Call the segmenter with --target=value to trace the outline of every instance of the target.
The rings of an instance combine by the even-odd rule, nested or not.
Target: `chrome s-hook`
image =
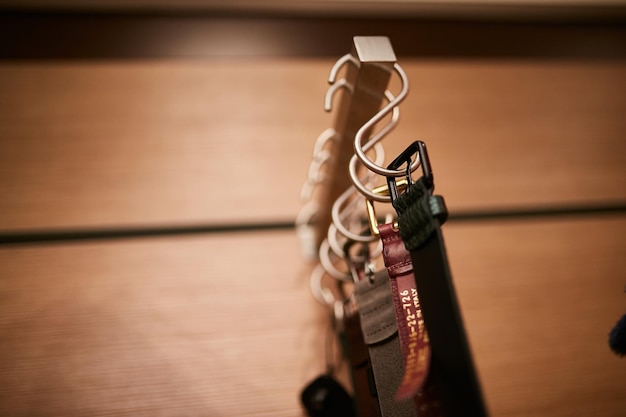
[[[338,197],[331,208],[331,216],[332,222],[340,233],[349,239],[365,243],[375,240],[370,237],[354,233],[349,230],[343,224],[343,217],[341,213],[345,211],[340,208],[348,201],[351,196],[356,194],[352,186]],[[381,164],[384,160],[384,149],[379,142],[385,136],[393,129],[395,128],[399,120],[399,107],[393,107],[391,114],[391,121],[373,136],[371,141],[366,144],[367,151],[374,147],[376,163]],[[384,96],[391,102],[393,102],[394,96],[387,90]]]
[[[303,185],[300,192],[300,198],[305,201],[309,200],[305,206],[300,210],[296,220],[296,227],[300,236],[303,247],[303,251],[308,259],[315,259],[316,253],[314,244],[312,220],[319,207],[310,200],[315,186],[324,180],[323,176],[314,174],[315,169],[320,169],[328,160],[329,152],[324,150],[325,145],[329,142],[337,139],[337,132],[332,128],[328,128],[319,135],[314,145],[313,159],[309,165],[307,180]],[[384,160],[384,148],[378,142],[396,126],[399,120],[399,108],[393,108],[390,122],[381,129],[373,138],[367,150],[374,148],[376,162],[381,164]],[[386,91],[384,96],[390,101],[394,100],[391,92]],[[350,232],[340,225],[341,233],[350,237]],[[336,222],[341,225],[341,219]]]
[[[314,297],[319,302],[324,305],[330,306],[334,305],[336,299],[332,292],[329,289],[322,286],[322,279],[326,272],[322,265],[318,264],[314,269],[311,274],[310,281],[310,289]]]
[[[354,65],[358,68],[360,64],[359,62],[352,54],[348,53],[338,59],[333,66],[330,71],[328,80],[329,84],[334,84],[339,71],[346,63],[350,63]]]
[[[315,242],[315,234],[314,219],[319,210],[319,203],[310,199],[300,210],[296,216],[295,225],[296,232],[300,242],[302,252],[306,259],[311,260],[315,260],[317,256],[317,248]]]
[[[372,242],[358,242],[350,239],[346,239],[342,246],[338,238],[339,232],[334,224],[330,224],[327,239],[330,249],[336,256],[345,260],[346,253],[345,252],[345,245],[350,243],[352,244],[359,243],[366,246],[374,242],[377,243],[375,247],[369,251],[372,258],[376,258],[383,251],[382,242],[380,239],[375,240]],[[387,223],[392,221],[391,214],[387,214],[385,221]],[[359,225],[363,222],[359,219]]]
[[[364,145],[363,150],[366,152],[374,147],[376,154],[376,164],[381,164],[384,160],[383,146],[379,142],[396,127],[398,123],[400,115],[400,110],[398,106],[394,106],[391,110],[391,120],[373,136],[371,140]],[[344,227],[340,214],[340,208],[355,190],[351,186],[339,197],[333,205],[331,211],[331,217],[339,232],[349,239],[364,243],[373,241],[373,238],[354,233]],[[357,189],[363,194],[368,195],[369,190],[359,179],[356,171],[357,157],[353,155],[349,164],[349,170],[352,181]],[[396,100],[390,91],[386,89],[385,96],[390,104]]]
[[[398,109],[398,106],[404,99],[408,93],[408,80],[404,72],[397,63],[394,67],[402,80],[402,90],[395,99],[390,101],[383,109],[362,126],[356,134],[354,143],[355,153],[352,157],[349,164],[349,173],[352,181],[357,190],[369,200],[381,202],[391,202],[390,196],[376,193],[369,189],[359,180],[357,172],[357,163],[361,162],[373,172],[388,177],[397,177],[406,175],[407,171],[412,172],[420,166],[420,159],[418,158],[405,170],[386,169],[380,166],[377,161],[373,162],[364,154],[382,139],[385,135],[378,135],[374,136],[365,144],[361,146],[362,137],[365,131],[371,128],[389,113]]]
[[[325,145],[329,142],[336,140],[337,136],[337,132],[332,128],[328,128],[321,133],[316,140],[313,149],[313,158],[315,159],[322,151]]]
[[[342,207],[348,202],[351,197],[356,196],[361,199],[361,196],[355,190],[353,186],[351,186],[338,197],[331,208],[331,216],[332,222],[340,233],[349,239],[359,242],[366,243],[372,242],[379,237],[374,236],[370,236],[354,233],[344,226],[343,221],[345,216],[341,215],[348,209]]]
[[[322,284],[322,280],[326,276],[332,277],[320,262],[313,270],[310,276],[309,286],[314,298],[323,305],[330,307],[334,305],[338,300],[334,293],[327,287]],[[343,291],[343,284],[353,282],[352,275],[348,273],[347,278],[342,280],[337,280],[335,281],[338,286],[338,292],[344,300],[348,298]]]
[[[336,78],[339,71],[346,63],[350,63],[358,67],[359,65],[358,60],[348,53],[337,60],[331,69],[328,80],[331,85],[326,92],[324,102],[324,109],[328,112],[332,110],[332,100],[335,94],[339,89],[344,88],[351,94],[354,92],[354,86],[349,83],[344,77],[336,82]]]
[[[339,281],[347,282],[351,282],[351,275],[347,272],[343,272],[339,270],[334,266],[332,261],[330,260],[330,256],[332,252],[327,238],[321,242],[319,252],[319,256],[320,264],[329,275]]]
[[[332,128],[328,128],[319,135],[314,145],[313,156],[313,160],[310,165],[308,173],[307,180],[301,189],[300,196],[301,200],[305,201],[311,198],[314,186],[322,182],[324,178],[313,171],[319,170],[323,164],[329,160],[329,153],[323,151],[324,146],[330,141],[337,139],[337,132]],[[346,54],[337,61],[331,70],[328,82],[332,84],[325,94],[324,106],[326,111],[332,110],[332,100],[336,92],[341,88],[346,88],[351,95],[353,92],[353,86],[348,83],[346,79],[341,79],[335,82],[338,71],[345,63],[349,62],[358,67],[359,63],[351,54]],[[398,106],[393,108],[391,122],[375,136],[376,142],[380,140],[392,129],[397,125],[399,118]],[[390,102],[395,99],[392,93],[386,90],[385,97]],[[378,147],[377,154],[382,151],[382,147]]]
[[[351,95],[354,91],[354,88],[347,80],[342,78],[338,81],[330,86],[327,91],[325,95],[324,103],[324,107],[325,111],[330,112],[332,109],[332,100],[335,94],[340,88],[345,88]]]
[[[387,193],[378,193],[373,190],[368,189],[366,185],[358,179],[356,170],[357,166],[357,160],[356,156],[353,156],[349,164],[349,173],[354,186],[366,199],[370,201],[385,202],[390,203],[392,199],[391,195]],[[415,170],[414,166],[420,167],[421,163],[421,158],[419,154],[413,163],[408,165],[406,170],[401,171],[406,177],[410,177],[410,173]],[[395,178],[395,176],[390,176],[389,178]],[[365,146],[364,150],[368,150]],[[370,144],[370,141],[366,146]]]
[[[331,153],[327,150],[322,150],[315,159],[314,157],[309,165],[307,178],[300,191],[300,199],[305,202],[311,199],[315,186],[323,182],[326,178],[321,168],[331,157]]]
[[[324,149],[325,144],[333,139],[335,134],[335,130],[330,128],[322,132],[315,141],[312,160],[309,164],[307,176],[305,181],[300,190],[300,199],[305,202],[310,200],[315,186],[323,181],[324,177],[317,172],[329,158],[329,151]]]
[[[355,154],[359,159],[369,170],[386,177],[392,176],[396,177],[404,175],[404,171],[393,170],[387,169],[370,160],[365,153],[365,147],[376,140],[383,139],[378,137],[372,139],[365,145],[362,144],[364,134],[381,120],[404,100],[408,94],[409,86],[408,77],[402,68],[396,63],[394,67],[395,72],[400,76],[402,88],[398,95],[385,106],[375,115],[366,122],[356,133],[354,141],[354,146]],[[415,170],[420,165],[416,162],[410,171]]]
[[[342,246],[339,240],[339,235],[346,237],[342,232],[341,234],[334,222],[329,227],[327,238],[330,250],[338,257],[346,260],[345,245],[359,243],[366,246],[372,243],[376,243],[375,247],[369,250],[371,258],[376,258],[381,254],[383,249],[381,240],[372,238],[367,234],[361,232],[361,236],[367,239],[366,243],[347,238],[346,239]],[[385,223],[391,222],[393,218],[390,212],[385,216]],[[360,217],[357,224],[361,227],[362,221]],[[361,203],[358,199],[355,203]],[[347,207],[344,211],[348,211]],[[351,207],[354,204],[350,204]]]
[[[342,194],[334,203],[331,210],[331,215],[332,223],[336,226],[340,233],[350,239],[351,239],[358,235],[351,233],[347,228],[343,226],[343,221],[347,216],[344,215],[345,212],[354,213],[354,210],[349,210],[351,206],[345,207],[343,211],[339,209],[348,202],[349,198],[353,195],[358,195],[352,186],[342,193]],[[385,157],[385,153],[381,144],[374,144],[374,151],[376,154],[376,161],[381,164]]]
[[[314,144],[312,160],[309,165],[307,178],[300,191],[300,199],[303,201],[307,201],[311,198],[315,186],[321,183],[326,178],[320,174],[321,168],[330,158],[330,151],[325,149],[324,148],[328,142],[336,140],[337,134],[333,128],[328,128],[319,135]]]

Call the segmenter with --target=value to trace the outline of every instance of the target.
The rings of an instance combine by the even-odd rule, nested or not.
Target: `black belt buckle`
[[[429,205],[431,214],[439,220],[442,225],[447,220],[448,212],[443,197],[438,195],[432,195],[434,188],[434,177],[427,150],[426,145],[423,141],[415,141],[410,145],[388,165],[388,169],[398,170],[406,163],[406,172],[405,176],[407,184],[406,190],[412,185],[411,172],[412,155],[416,155],[419,159],[422,170],[422,180],[429,193]],[[392,203],[398,198],[399,194],[397,182],[395,177],[387,177],[388,188]]]

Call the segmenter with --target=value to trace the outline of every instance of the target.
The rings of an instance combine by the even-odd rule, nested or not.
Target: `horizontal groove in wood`
[[[0,233],[0,245],[60,243],[75,241],[85,241],[130,239],[152,237],[183,236],[234,233],[265,232],[283,230],[295,230],[296,224],[292,221],[249,224],[242,223],[232,224],[164,225],[149,227],[110,228],[102,229],[58,229],[24,230],[13,233]],[[503,220],[516,221],[524,220],[528,221],[541,220],[546,218],[591,217],[598,219],[607,216],[622,216],[626,214],[626,203],[614,205],[608,204],[595,206],[577,207],[550,207],[542,208],[494,211],[449,213],[446,223],[481,222],[499,221]],[[364,217],[363,224],[368,223]]]
[[[325,315],[309,293],[308,278],[309,266],[300,258],[294,232],[184,237],[32,247],[0,248],[1,297],[0,324],[3,336],[0,346],[0,409],[3,415],[155,415],[180,415],[181,410],[194,415],[302,415],[297,398],[300,387],[324,368],[322,350]],[[606,334],[625,310],[623,287],[626,219],[620,218],[524,222],[492,222],[488,224],[451,224],[443,227],[460,304],[491,415],[505,416],[598,414],[609,417],[620,416],[624,408],[622,360],[609,351]]]
[[[159,224],[254,223],[294,218],[302,204],[298,198],[317,135],[331,125],[332,117],[321,110],[331,59],[252,60],[244,62],[227,60],[23,63],[2,63],[0,69],[0,229],[6,232],[47,228],[101,228]],[[415,138],[427,142],[435,174],[436,192],[444,195],[451,211],[498,210],[553,205],[592,205],[601,202],[623,202],[626,198],[626,177],[623,162],[626,100],[617,87],[624,81],[626,66],[622,61],[585,62],[505,61],[433,61],[399,59],[413,87],[402,108],[400,126],[383,142],[390,159]]]

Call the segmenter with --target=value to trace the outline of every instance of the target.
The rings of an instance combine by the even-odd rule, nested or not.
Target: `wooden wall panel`
[[[7,231],[46,228],[127,226],[134,225],[261,222],[293,219],[301,204],[298,197],[316,136],[332,123],[332,117],[321,110],[331,61],[326,59],[258,59],[240,60],[195,60],[65,61],[3,62],[0,66],[0,202],[0,230]],[[561,204],[599,204],[626,199],[624,95],[620,94],[626,75],[626,65],[621,61],[404,60],[398,56],[412,83],[412,92],[404,105],[400,127],[384,143],[390,158],[417,137],[428,142],[440,192],[446,196],[451,211]]]
[[[286,62],[265,60],[250,62],[103,62],[5,65],[0,68],[2,113],[0,187],[7,197],[2,200],[2,228],[20,228],[196,222],[240,221],[292,217],[298,204],[297,183],[303,182],[314,136],[325,127],[325,113],[321,110],[327,65],[308,61]]]
[[[625,201],[626,194],[626,143],[623,139],[626,132],[626,122],[622,116],[626,107],[626,98],[615,90],[626,85],[626,66],[621,62],[568,61],[561,62],[530,61],[410,62],[408,71],[413,89],[405,105],[397,143],[405,142],[407,138],[420,138],[429,145],[437,186],[452,210],[469,210],[487,207],[496,208],[527,207],[558,204],[579,204],[609,201]]]
[[[104,415],[150,416],[161,415],[232,416],[237,415],[298,416],[298,388],[323,369],[322,355],[313,351],[320,346],[320,312],[308,291],[306,268],[293,250],[295,237],[284,232],[276,234],[247,235],[145,240],[34,247],[5,248],[0,250],[2,287],[1,294],[0,332],[3,336],[0,345],[0,414],[4,416],[35,415],[41,416]]]
[[[626,405],[621,381],[626,367],[624,359],[613,354],[608,346],[608,334],[619,318],[626,313],[626,295],[624,291],[626,272],[623,257],[626,246],[626,221],[623,216],[602,219],[548,220],[509,223],[495,222],[443,226],[458,295],[485,393],[493,416],[582,416],[591,414],[616,417],[622,415]]]
[[[302,385],[322,369],[321,338],[325,316],[308,291],[308,266],[300,259],[294,232],[265,232],[206,236],[1,247],[0,256],[0,412],[3,416],[154,415],[226,416],[235,415],[274,416],[302,416],[296,397]],[[491,415],[495,416],[621,416],[626,406],[623,390],[624,360],[612,354],[607,345],[607,333],[626,309],[624,250],[626,246],[626,219],[620,216],[593,219],[447,224],[444,231],[461,306]]]
[[[8,29],[0,71],[0,235],[23,231],[39,232],[80,229],[111,232],[112,239],[0,245],[0,416],[160,415],[223,416],[303,416],[297,399],[300,388],[322,370],[326,313],[310,294],[308,276],[312,267],[303,260],[294,231],[244,231],[246,224],[271,226],[291,222],[302,205],[298,198],[316,136],[333,122],[322,106],[335,45],[323,45],[370,21],[237,18],[202,16],[47,15],[3,14]],[[452,213],[527,211],[549,207],[624,206],[626,199],[626,99],[622,93],[626,78],[619,25],[509,24],[505,22],[418,22],[397,19],[381,26],[409,55],[397,57],[411,81],[411,93],[402,106],[401,124],[384,143],[389,160],[416,138],[428,142],[438,193],[443,194]],[[623,415],[626,405],[623,389],[624,361],[608,349],[608,331],[626,311],[624,252],[626,248],[626,219],[622,212],[610,217],[554,217],[447,223],[444,232],[463,314],[488,406],[493,417]],[[243,225],[238,233],[157,236],[170,226]],[[153,231],[151,237],[122,239],[119,229]]]

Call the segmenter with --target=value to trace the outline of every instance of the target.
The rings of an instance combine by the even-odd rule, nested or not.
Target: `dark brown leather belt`
[[[356,410],[359,417],[380,417],[381,415],[378,397],[373,379],[373,373],[368,348],[364,341],[358,312],[352,312],[348,310],[345,312],[344,321],[344,331],[346,342],[346,354],[350,367],[351,377],[354,394]]]
[[[372,276],[361,280],[356,283],[354,292],[358,306],[364,341],[368,348],[382,417],[417,417],[413,400],[396,401],[394,397],[397,389],[401,382],[404,365],[400,347],[394,307],[387,270],[383,269]]]

